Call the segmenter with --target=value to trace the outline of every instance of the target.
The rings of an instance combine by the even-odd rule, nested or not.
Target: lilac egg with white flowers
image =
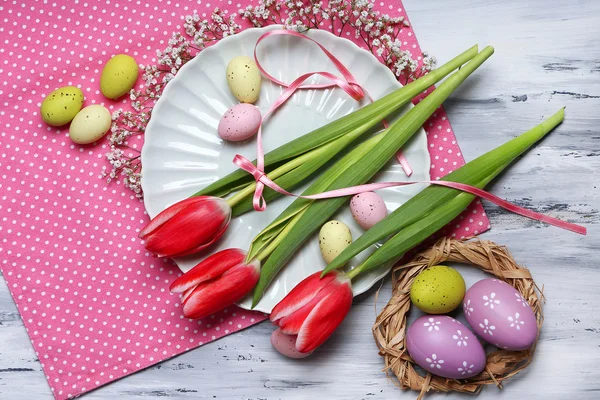
[[[481,344],[475,335],[465,325],[453,318],[446,316],[425,315],[419,318],[409,327],[406,337],[406,347],[409,354],[417,364],[427,371],[439,376],[452,379],[464,379],[478,375],[486,366],[486,354]]]
[[[528,302],[517,290],[507,283],[497,279],[485,279],[476,283],[468,289],[463,300],[463,308],[466,319],[476,333],[483,339],[499,348],[514,351],[523,350],[531,347],[537,338],[538,330],[536,317]]]

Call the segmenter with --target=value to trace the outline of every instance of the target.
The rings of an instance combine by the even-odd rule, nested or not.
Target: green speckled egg
[[[442,314],[450,312],[459,306],[465,294],[466,289],[464,280],[460,274],[455,269],[445,266],[440,265],[428,268],[419,274],[412,285],[410,293],[411,300],[414,305],[424,312],[431,314]]]
[[[79,88],[72,86],[67,86],[58,89],[48,94],[41,104],[40,113],[44,122],[52,126],[61,126],[70,122],[81,109],[84,101],[84,96],[82,92]]]
[[[100,88],[103,95],[110,99],[117,99],[130,91],[133,87],[138,77],[139,68],[134,58],[124,54],[118,54],[108,61],[102,71],[100,81]]]
[[[326,263],[329,263],[347,247],[352,243],[352,235],[349,228],[342,222],[336,220],[332,220],[323,225],[319,233],[319,243],[322,256]]]

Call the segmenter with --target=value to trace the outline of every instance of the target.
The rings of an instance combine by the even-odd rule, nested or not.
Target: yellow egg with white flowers
[[[100,80],[100,88],[103,95],[108,98],[115,100],[129,92],[133,87],[138,77],[139,70],[138,65],[133,57],[123,54],[119,54],[110,59],[103,68]]]

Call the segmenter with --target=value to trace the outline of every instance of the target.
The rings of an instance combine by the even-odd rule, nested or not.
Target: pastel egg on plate
[[[303,353],[299,352],[296,348],[297,335],[288,335],[283,333],[279,328],[272,333],[271,338],[271,343],[274,348],[281,354],[289,358],[296,359],[304,358],[309,356],[313,352]]]
[[[322,256],[325,262],[328,264],[347,247],[352,243],[352,235],[350,229],[342,221],[332,220],[323,225],[319,233],[319,243]]]
[[[505,282],[497,279],[484,279],[470,287],[463,300],[463,310],[468,323],[479,336],[488,342],[502,349],[518,351],[531,347],[537,338],[538,330],[536,317],[529,304],[517,290]]]
[[[367,230],[372,227],[387,216],[387,208],[382,198],[377,194],[373,192],[365,192],[353,196],[350,201],[350,209],[354,219],[361,227]]]
[[[445,266],[439,265],[427,268],[417,275],[411,287],[410,296],[412,303],[418,308],[424,312],[431,314],[442,314],[447,313],[459,307],[464,296],[466,288],[464,280],[458,271],[452,268]]]
[[[406,336],[406,347],[409,354],[417,364],[430,373],[446,378],[455,379],[464,379],[478,375],[486,366],[486,353],[477,338],[465,325],[451,317],[426,315],[419,318],[408,328]]]
[[[74,143],[81,144],[87,144],[92,143],[100,139],[110,128],[112,123],[111,114],[106,108],[101,105],[91,105],[81,110],[74,118],[69,128],[69,137]]]
[[[232,141],[241,141],[249,138],[257,133],[262,120],[260,112],[258,108],[251,104],[242,103],[234,106],[225,112],[219,123],[217,130],[218,134],[223,140]]]
[[[261,87],[262,77],[257,65],[251,58],[244,56],[239,56],[233,58],[228,64],[226,70],[227,83],[232,93],[240,102],[247,103],[255,103],[259,98]]]
[[[66,124],[73,120],[73,119],[81,109],[84,101],[84,96],[82,92],[79,88],[72,86],[67,86],[58,89],[52,92],[45,97],[41,105],[40,111],[43,121],[52,126],[61,126]]]

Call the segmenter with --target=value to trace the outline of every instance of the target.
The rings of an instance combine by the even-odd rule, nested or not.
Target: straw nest
[[[493,384],[500,388],[504,380],[513,376],[528,366],[532,359],[537,341],[530,349],[522,351],[498,350],[488,354],[485,370],[475,377],[463,380],[446,379],[428,373],[424,375],[416,371],[414,362],[406,351],[405,342],[405,335],[407,327],[407,315],[411,307],[410,288],[417,275],[426,268],[448,261],[472,265],[503,280],[518,290],[530,304],[537,318],[538,333],[543,323],[542,306],[543,297],[542,292],[536,285],[529,271],[517,264],[506,248],[489,241],[473,240],[459,240],[444,238],[435,243],[432,247],[416,255],[409,263],[395,267],[392,274],[393,288],[392,298],[378,316],[372,330],[380,354],[385,360],[385,371],[400,388],[414,390],[420,392],[416,400],[421,400],[428,391],[478,393],[484,385]]]

